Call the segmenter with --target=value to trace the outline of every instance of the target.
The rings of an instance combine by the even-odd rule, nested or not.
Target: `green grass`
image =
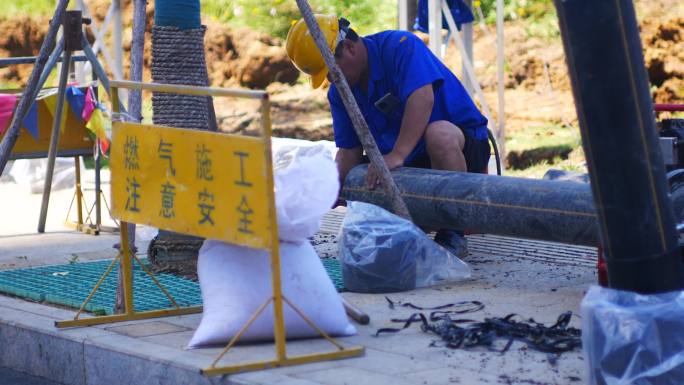
[[[202,0],[202,13],[216,20],[227,23],[232,26],[246,26],[278,37],[285,38],[292,22],[300,19],[301,15],[294,1],[286,0]],[[396,27],[396,2],[392,0],[319,0],[311,4],[315,13],[334,14],[346,18],[351,21],[353,27],[362,35]]]
[[[568,167],[572,167],[573,161],[583,161],[583,157],[579,155],[578,159],[572,159],[571,154],[582,146],[579,132],[576,128],[553,125],[542,126],[532,127],[513,133],[511,137],[506,137],[507,162],[509,170],[527,171],[532,174],[538,173],[540,167],[549,168],[564,163]]]
[[[532,178],[538,179],[542,178],[549,169],[558,169],[568,171],[573,171],[583,173],[587,173],[587,170],[583,163],[584,162],[579,162],[573,157],[571,152],[570,159],[565,159],[556,158],[551,161],[542,161],[542,162],[521,170],[512,169],[508,169],[503,172],[505,176]]]
[[[31,16],[35,17],[40,16],[46,16],[52,14],[55,8],[55,0],[11,0],[9,1],[4,1],[0,2],[0,13],[1,17],[8,18],[19,16]]]
[[[301,16],[294,1],[286,0],[202,0],[202,14],[216,20],[236,26],[246,26],[284,39],[292,22],[298,20]],[[334,14],[348,19],[360,34],[364,35],[388,29],[396,28],[397,13],[396,0],[319,0],[311,3],[315,13]],[[558,37],[558,28],[552,0],[504,0],[505,20],[527,19],[531,21],[527,29],[528,36]],[[494,24],[496,17],[496,0],[482,0],[481,7],[487,23]]]
[[[293,20],[297,20],[301,17],[295,2],[291,0],[201,0],[202,14],[216,20],[235,26],[245,26],[283,38],[285,37]],[[315,13],[333,14],[349,19],[356,30],[363,35],[387,29],[395,28],[397,15],[396,0],[319,0],[311,3]],[[557,35],[557,27],[555,23],[555,13],[551,0],[505,0],[505,13],[507,21],[525,17],[533,21],[529,28],[528,34],[535,36]],[[51,15],[54,11],[55,0],[11,0],[0,2],[0,16],[7,18],[22,15],[29,15],[35,17]],[[482,0],[481,4],[487,23],[495,23],[496,0]]]
[[[523,130],[516,131],[512,137],[506,137],[506,145],[508,151],[519,151],[542,147],[551,147],[561,145],[571,145],[573,148],[579,146],[581,140],[579,130],[574,127],[566,127],[552,124],[550,125],[529,127]]]

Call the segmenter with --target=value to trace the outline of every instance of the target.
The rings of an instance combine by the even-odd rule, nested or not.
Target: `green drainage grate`
[[[0,292],[42,302],[61,305],[78,309],[112,261],[108,260],[31,268],[5,271],[0,271]],[[139,266],[134,263],[134,306],[137,311],[142,311],[171,308],[172,304]],[[198,283],[170,274],[155,274],[181,307],[201,305],[201,295]],[[117,282],[116,269],[106,279],[84,309],[99,315],[112,314]]]
[[[111,262],[110,260],[11,270],[0,271],[0,292],[36,301],[60,305],[78,309]],[[171,308],[172,304],[139,266],[135,262],[134,275],[134,306],[137,311],[144,311]],[[166,273],[154,274],[181,307],[202,305],[200,288],[197,282]],[[84,310],[100,315],[112,315],[117,281],[115,269],[106,279],[86,306]],[[343,287],[341,276],[339,261],[332,259],[321,260],[339,292]],[[144,264],[147,259],[141,259]]]
[[[336,259],[328,258],[324,258],[320,260],[322,261],[326,271],[329,276],[334,284],[338,292],[346,291],[342,278],[340,261]]]

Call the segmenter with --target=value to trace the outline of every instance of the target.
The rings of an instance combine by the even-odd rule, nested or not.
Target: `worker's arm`
[[[424,134],[427,127],[434,103],[434,94],[432,84],[428,84],[417,89],[408,97],[404,111],[398,137],[393,150],[389,153],[383,156],[388,169],[392,170],[397,168],[403,166],[405,160],[411,153],[421,138]],[[379,173],[374,167],[370,167],[367,176],[367,186],[372,189],[379,184]]]

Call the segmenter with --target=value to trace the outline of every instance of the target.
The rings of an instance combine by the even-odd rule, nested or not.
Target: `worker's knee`
[[[425,135],[425,139],[428,152],[431,157],[440,156],[447,154],[452,154],[456,151],[462,152],[465,144],[465,138],[463,132],[457,126],[450,122],[446,121],[437,121],[428,125]]]

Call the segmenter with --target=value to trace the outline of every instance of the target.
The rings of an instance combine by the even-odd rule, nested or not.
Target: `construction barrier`
[[[255,91],[113,81],[110,94],[116,112],[118,88],[192,95],[205,95],[258,99],[261,103],[262,136],[253,137],[112,121],[111,179],[113,215],[121,220],[121,250],[90,294],[73,320],[56,322],[57,327],[83,326],[201,312],[201,307],[179,307],[167,291],[129,248],[127,222],[145,224],[176,232],[222,241],[268,251],[271,255],[272,281],[273,293],[240,330],[211,365],[201,371],[208,376],[357,356],[364,353],[363,347],[345,348],[322,331],[299,310],[293,301],[282,294],[277,220],[276,216],[271,148],[270,104],[267,92]],[[240,338],[258,316],[272,303],[274,312],[275,359],[221,367],[216,364]],[[286,339],[283,315],[283,302],[287,304],[326,339],[337,347],[337,351],[290,357],[286,355]],[[124,314],[79,319],[84,307],[118,262],[123,276]],[[132,260],[136,261],[176,307],[136,313],[133,306]]]

